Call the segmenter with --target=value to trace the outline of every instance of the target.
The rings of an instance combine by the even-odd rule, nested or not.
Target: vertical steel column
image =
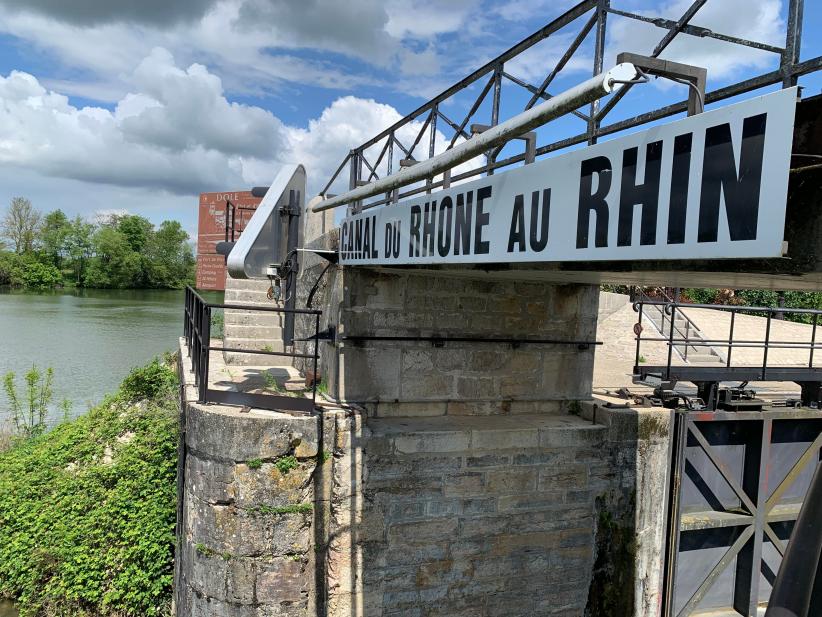
[[[811,342],[809,358],[809,368],[813,368],[813,362],[815,343],[816,337],[816,333],[818,318],[818,314],[814,314],[813,320],[813,324]]]
[[[360,167],[360,153],[356,150],[351,150],[349,156],[350,160],[349,183],[349,190],[356,188],[359,179]],[[354,202],[348,207],[353,214],[359,212],[359,202]]]
[[[300,217],[302,198],[300,191],[292,190],[289,193],[288,212],[287,259],[292,261],[287,267],[296,266],[286,278],[285,299],[284,306],[289,312],[285,312],[283,323],[283,344],[287,346],[293,345],[295,321],[295,313],[291,312],[296,308],[298,258],[296,249],[298,248]]]
[[[794,65],[799,62],[800,54],[804,0],[790,0],[788,5],[786,45],[781,59],[780,68],[783,78],[783,88],[791,87],[797,84],[797,78],[791,71]]]
[[[435,156],[435,145],[438,115],[437,111],[438,109],[437,105],[434,105],[431,111],[431,115],[429,125],[430,134],[429,139],[428,157],[431,158]],[[426,193],[430,194],[434,177],[429,177],[426,181]]]
[[[610,0],[599,0],[596,9],[596,34],[594,56],[593,70],[592,74],[595,76],[601,73],[603,68],[606,32],[606,24],[607,12],[610,7]],[[589,145],[596,143],[599,124],[597,117],[599,112],[600,104],[599,100],[596,100],[591,103],[587,128]]]
[[[313,366],[312,393],[312,404],[316,405],[317,376],[318,354],[319,338],[320,316],[319,314],[315,314],[315,326],[314,343]],[[320,443],[323,444],[323,437],[321,432],[320,435]]]
[[[688,412],[673,410],[672,415],[673,425],[671,458],[669,472],[667,508],[667,524],[662,599],[662,617],[671,617],[674,609],[674,593],[679,547],[681,520],[681,494],[682,476],[684,472],[688,430]]]
[[[636,335],[636,347],[635,362],[635,366],[638,367],[640,363],[640,353],[641,331],[643,314],[644,304],[640,302],[639,306],[638,317],[638,323],[640,326],[639,331]]]
[[[501,79],[503,68],[502,64],[494,68],[493,83],[493,93],[491,115],[491,126],[496,126],[499,122],[499,115],[501,92]],[[495,150],[491,149],[486,153],[487,175],[493,175],[494,173],[492,166],[495,161]]]
[[[199,386],[199,401],[203,403],[207,402],[207,396],[209,377],[210,334],[211,314],[211,306],[205,305],[202,313],[204,317],[203,334],[203,343],[201,351],[202,355],[201,365],[200,369],[201,375]]]
[[[769,344],[771,325],[773,311],[769,311],[768,313],[766,325],[766,331],[763,354],[763,364],[762,368],[761,377],[763,381],[765,380],[769,347]]]
[[[393,161],[394,139],[394,134],[392,131],[387,138],[388,139],[387,162],[387,168],[386,177],[390,176],[393,171]],[[385,199],[388,201],[393,196],[393,191],[390,191],[385,194]]]
[[[771,417],[765,417],[760,421],[746,421],[745,438],[746,442],[744,454],[742,482],[742,489],[755,505],[755,511],[751,513],[754,519],[752,536],[737,555],[733,607],[743,615],[757,615],[757,610],[762,558],[762,548],[767,510],[766,502],[768,495],[768,474],[772,421]]]
[[[726,366],[729,367],[731,366],[731,358],[733,346],[733,339],[735,319],[736,311],[731,311],[731,317],[729,333],[729,338],[728,340],[729,344],[727,353]]]
[[[670,325],[669,332],[669,342],[667,364],[666,376],[666,380],[670,380],[670,371],[672,360],[674,333],[675,313],[676,309],[676,305],[671,305]],[[663,316],[665,313],[664,308],[663,310]]]

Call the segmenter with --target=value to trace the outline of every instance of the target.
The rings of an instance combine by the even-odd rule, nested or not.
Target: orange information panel
[[[238,239],[261,199],[253,196],[250,191],[235,191],[231,192],[220,192],[200,193],[199,202],[196,288],[203,290],[224,290],[226,273],[225,257],[216,253],[216,243],[226,240],[226,216],[229,212],[229,223],[231,222],[231,206],[227,206],[227,202],[233,205],[234,219],[234,241]],[[232,240],[231,229],[229,224],[228,240]]]

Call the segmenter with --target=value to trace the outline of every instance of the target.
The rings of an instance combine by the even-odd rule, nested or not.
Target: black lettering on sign
[[[370,228],[371,218],[365,218],[364,222],[362,250],[360,257],[365,259],[371,256],[371,237]]]
[[[356,220],[355,224],[354,243],[355,259],[361,259],[362,257],[363,223],[363,219],[361,218]]]
[[[514,200],[514,204],[512,214],[512,218],[509,230],[508,253],[513,252],[514,248],[514,244],[519,244],[518,250],[523,253],[526,249],[525,240],[524,196],[521,194],[517,194]]]
[[[393,224],[389,222],[385,224],[384,245],[384,253],[386,258],[391,257],[393,248]]]
[[[620,202],[618,218],[617,246],[627,246],[631,245],[634,206],[638,204],[642,206],[640,237],[640,245],[653,245],[656,241],[656,233],[662,150],[662,140],[647,144],[646,149],[645,176],[643,184],[636,184],[636,173],[638,154],[638,147],[627,148],[623,154],[622,176],[620,191]]]
[[[540,210],[540,191],[532,191],[531,198],[529,240],[531,251],[540,252],[547,246],[548,236],[551,189],[543,189],[542,194],[542,206]],[[524,195],[519,194],[515,196],[511,224],[509,229],[508,252],[514,252],[514,245],[518,245],[517,251],[522,252],[526,251],[526,238],[524,204]]]
[[[466,254],[467,256],[471,251],[470,245],[471,237],[472,213],[473,191],[468,191],[464,197],[461,193],[457,195],[456,200],[455,226],[454,235],[454,255]]]
[[[685,240],[686,218],[688,195],[688,191],[693,134],[688,133],[675,137],[673,158],[668,220],[667,244],[683,244]]]
[[[612,178],[612,168],[610,160],[602,155],[591,159],[584,160],[581,164],[576,248],[587,248],[589,243],[589,223],[591,210],[596,213],[595,247],[607,247],[607,242],[609,211],[606,197],[610,189]],[[594,172],[597,174],[598,183],[596,192],[592,192]]]
[[[343,260],[347,259],[346,241],[348,226],[348,222],[343,222],[341,227],[340,240],[340,255]]]
[[[445,257],[449,254],[451,245],[452,221],[453,216],[452,212],[453,206],[452,200],[450,196],[446,196],[441,199],[438,220],[438,239],[437,244],[438,252],[441,257]],[[447,215],[447,220],[443,220]]]
[[[349,259],[354,259],[357,257],[354,253],[354,224],[352,221],[349,225],[348,236],[348,240],[347,251]]]
[[[422,256],[434,256],[435,227],[436,217],[436,200],[424,204],[423,226],[422,237]]]
[[[540,215],[539,200],[539,195],[538,191],[532,192],[530,226],[530,242],[531,250],[535,252],[540,252],[545,249],[548,241],[551,189],[543,189],[542,196],[542,206]],[[539,236],[537,235],[538,223],[540,216]]]
[[[744,119],[738,173],[736,166],[730,128],[728,122],[706,130],[698,229],[698,242],[717,242],[720,201],[720,196],[724,197],[730,240],[756,240],[766,121],[766,113]]]
[[[400,253],[401,231],[401,221],[397,220],[394,224],[394,228],[393,249],[391,256],[398,259]]]
[[[483,212],[484,201],[492,196],[492,186],[481,187],[477,190],[476,211],[474,231],[474,254],[488,254],[490,250],[490,242],[482,240],[483,227],[488,225],[490,218],[490,213]]]
[[[420,226],[422,215],[421,209],[419,205],[413,205],[411,208],[409,238],[409,257],[419,256],[420,240]]]

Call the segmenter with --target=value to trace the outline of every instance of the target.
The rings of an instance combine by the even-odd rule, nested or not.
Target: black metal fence
[[[697,25],[703,7],[723,0],[693,0],[677,20],[615,8],[613,0],[583,0],[535,32],[372,138],[350,150],[320,193],[326,196],[348,176],[346,189],[350,190],[396,172],[394,159],[400,156],[399,166],[407,166],[433,156],[438,132],[448,141],[446,149],[452,148],[460,139],[470,139],[475,130],[496,125],[505,120],[503,111],[520,106],[519,97],[526,95],[525,111],[551,97],[550,89],[563,69],[582,55],[593,57],[592,71],[595,76],[603,71],[606,52],[606,28],[610,18],[643,22],[662,31],[659,41],[649,55],[656,59],[674,42],[687,36],[723,41],[731,52],[741,48],[770,54],[779,65],[775,70],[744,75],[735,73],[732,82],[706,93],[704,103],[709,104],[777,84],[787,87],[796,85],[799,77],[822,69],[822,56],[800,61],[800,45],[803,26],[804,0],[788,0],[785,21],[785,44],[781,46],[730,35]],[[422,187],[408,187],[402,193],[397,189],[361,207],[373,207],[441,187],[448,183],[485,174],[491,175],[499,168],[527,162],[539,156],[579,144],[595,143],[598,138],[686,112],[689,102],[685,100],[609,123],[605,120],[632,89],[629,83],[603,105],[596,101],[587,109],[572,112],[585,128],[572,136],[543,144],[527,142],[524,152],[501,158],[501,148],[493,149],[486,154],[485,164],[450,177],[430,178]],[[575,28],[576,33],[553,67],[546,67],[546,77],[537,85],[512,74],[515,59],[546,39],[566,41],[567,28]],[[480,90],[469,108],[459,97],[468,93],[472,87]],[[584,48],[585,41],[593,38],[593,48]],[[512,105],[500,104],[510,98]]]
[[[822,310],[775,307],[758,307],[680,303],[645,299],[641,297],[632,305],[639,316],[635,332],[636,344],[634,374],[641,380],[651,376],[670,381],[724,381],[728,380],[818,382],[822,381],[822,367],[815,366],[815,351],[822,348],[822,342],[817,340],[817,326]],[[727,337],[713,339],[704,337],[704,332],[699,337],[686,335],[674,325],[678,316],[684,309],[708,309],[730,313],[729,329]],[[727,350],[723,363],[712,366],[684,365],[673,365],[673,353],[676,346],[716,348]],[[793,314],[806,316],[811,326],[807,341],[774,339],[771,334],[772,324],[777,314]],[[762,339],[740,339],[735,336],[736,319],[739,314],[765,316],[765,333]],[[769,351],[775,349],[807,350],[807,361],[802,365],[769,364]],[[663,365],[643,363],[642,342],[664,342],[667,346],[667,362]],[[649,306],[666,314],[667,333],[646,335],[643,321]],[[743,348],[762,349],[762,362],[755,365],[734,362],[733,350]]]
[[[242,405],[261,409],[312,412],[316,402],[318,350],[319,341],[318,336],[321,311],[309,309],[288,309],[272,306],[217,303],[209,303],[191,287],[187,287],[185,294],[184,323],[184,334],[200,403],[217,403],[233,405]],[[261,394],[213,389],[209,387],[209,366],[211,351],[308,359],[313,362],[313,372],[311,378],[311,398],[270,394]],[[211,333],[212,309],[223,309],[287,314],[288,313],[308,315],[314,317],[314,336],[308,339],[314,341],[313,353],[283,352],[226,347],[226,345],[212,346]]]

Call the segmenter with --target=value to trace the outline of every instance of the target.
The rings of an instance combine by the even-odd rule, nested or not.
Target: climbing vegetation
[[[47,432],[21,440],[0,455],[0,583],[0,596],[17,601],[21,616],[131,617],[170,614],[176,504],[175,483],[177,456],[177,404],[173,370],[157,361],[130,374],[119,392],[77,419],[59,424]]]

